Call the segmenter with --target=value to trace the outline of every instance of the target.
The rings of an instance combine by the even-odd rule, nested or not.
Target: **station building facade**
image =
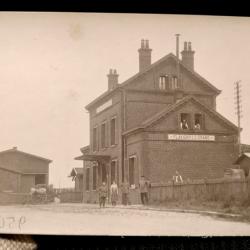
[[[108,73],[108,90],[85,107],[89,113],[90,125],[90,145],[81,148],[81,155],[74,159],[83,161],[83,201],[88,202],[96,202],[98,197],[97,192],[98,187],[104,180],[109,186],[114,179],[120,185],[125,179],[129,182],[132,191],[137,185],[142,174],[153,183],[164,183],[172,179],[175,171],[179,171],[184,179],[192,179],[222,177],[225,169],[231,167],[237,157],[238,128],[232,123],[216,111],[216,98],[221,92],[194,70],[194,53],[190,42],[184,42],[184,47],[179,60],[179,52],[175,55],[171,53],[152,64],[151,59],[151,51],[148,40],[142,40],[139,51],[139,72],[124,82],[119,84],[117,70],[111,69]]]

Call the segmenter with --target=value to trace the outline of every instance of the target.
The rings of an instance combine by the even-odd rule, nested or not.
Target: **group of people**
[[[141,202],[143,205],[147,205],[149,201],[149,191],[151,187],[151,183],[150,182],[145,176],[141,176],[139,183],[140,196]],[[105,206],[106,201],[108,196],[108,189],[107,185],[104,181],[101,186],[99,188],[99,204],[100,208]],[[113,181],[110,187],[110,199],[112,206],[116,206],[117,203],[119,198],[118,186],[116,182],[114,181]],[[129,197],[130,187],[129,183],[125,180],[122,184],[121,186],[122,200],[122,204],[124,205],[128,205],[129,203]],[[177,170],[173,176],[173,182],[176,183],[183,183],[183,181],[182,177]]]
[[[149,196],[148,198],[149,189],[151,186],[150,182],[143,176],[142,176],[139,182],[139,186],[141,202],[144,206],[148,204]],[[101,186],[99,188],[99,204],[100,208],[105,207],[105,205],[108,195],[108,189],[107,185],[104,181]],[[113,181],[110,187],[110,197],[111,205],[115,207],[117,203],[119,198],[118,186],[115,181]],[[129,197],[130,187],[129,183],[125,180],[122,184],[121,186],[122,200],[122,204],[127,205],[129,204]]]
[[[187,121],[188,120],[183,119],[180,123],[181,130],[182,129],[184,130],[189,129],[189,125]],[[200,130],[201,128],[201,126],[199,122],[195,122],[194,127],[194,129]]]

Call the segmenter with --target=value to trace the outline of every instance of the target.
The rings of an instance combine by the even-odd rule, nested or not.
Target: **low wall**
[[[170,183],[166,184],[152,184],[149,197],[151,202],[161,202],[169,200],[186,200],[190,199],[199,200],[212,200],[216,201],[230,199],[243,199],[250,198],[250,181],[246,180],[231,180],[222,179],[218,180],[206,180],[187,183],[177,184]]]
[[[17,204],[23,204],[27,203],[30,197],[30,194],[24,193],[12,193],[4,192],[0,192],[0,205]]]

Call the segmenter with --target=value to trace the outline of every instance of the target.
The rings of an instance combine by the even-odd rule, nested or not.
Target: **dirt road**
[[[189,235],[195,236],[222,235],[250,235],[250,224],[240,222],[236,222],[202,215],[161,211],[143,210],[137,208],[127,209],[120,207],[115,208],[109,207],[101,209],[94,205],[78,204],[51,204],[47,205],[0,206],[0,233],[38,234],[97,235]]]

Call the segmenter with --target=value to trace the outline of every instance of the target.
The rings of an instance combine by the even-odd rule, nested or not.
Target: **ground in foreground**
[[[0,206],[0,233],[37,234],[54,234],[77,235],[158,235],[165,236],[188,235],[193,236],[228,235],[233,236],[246,235],[250,235],[250,224],[242,222],[232,221],[214,217],[190,213],[183,213],[164,211],[148,210],[144,210],[139,206],[124,207],[120,206],[115,208],[111,207],[100,209],[97,205],[81,204],[49,204],[45,205],[32,205]]]

